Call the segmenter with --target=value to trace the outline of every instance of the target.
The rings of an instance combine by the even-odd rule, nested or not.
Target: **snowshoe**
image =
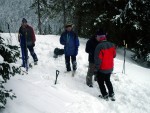
[[[109,97],[111,101],[115,101],[115,97],[114,94],[110,95]]]
[[[36,61],[35,60],[34,65],[37,65],[39,63]]]
[[[29,63],[29,68],[32,68],[33,67],[31,63]]]
[[[109,101],[108,95],[102,96],[103,95],[99,95],[99,97],[107,101]]]
[[[92,88],[94,86],[91,84],[87,84],[88,86]]]

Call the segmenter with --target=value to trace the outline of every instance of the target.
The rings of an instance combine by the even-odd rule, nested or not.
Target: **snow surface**
[[[36,52],[39,59],[38,65],[33,67],[32,69],[29,69],[29,75],[17,75],[11,78],[6,85],[7,89],[13,89],[13,92],[16,94],[17,98],[13,100],[8,100],[6,107],[1,113],[150,113],[150,97],[149,99],[150,92],[149,87],[150,89],[150,69],[144,68],[137,65],[130,59],[131,52],[127,51],[126,62],[126,69],[125,74],[122,74],[123,60],[123,50],[118,48],[117,54],[117,58],[115,58],[115,64],[114,71],[111,78],[112,84],[113,84],[116,98],[115,102],[110,101],[106,101],[97,97],[100,93],[98,86],[96,82],[94,82],[94,87],[90,88],[86,85],[85,80],[87,71],[88,61],[88,55],[85,51],[85,46],[87,39],[80,39],[79,55],[77,56],[78,68],[76,75],[72,78],[71,73],[65,73],[65,65],[64,56],[60,56],[59,58],[55,59],[53,57],[53,52],[55,47],[63,48],[63,46],[59,44],[59,36],[51,35],[37,35],[37,40],[35,48],[35,52]],[[16,39],[17,34],[12,34],[12,44],[20,46]],[[58,82],[55,86],[54,83],[56,74],[56,70],[59,70],[60,72],[58,79]],[[9,37],[9,34],[0,34],[4,37]],[[19,58],[17,64],[20,65],[22,60]],[[33,62],[30,56],[30,62]]]

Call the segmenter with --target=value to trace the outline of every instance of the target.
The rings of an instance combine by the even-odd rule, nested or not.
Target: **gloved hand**
[[[35,45],[35,43],[33,43],[32,46],[33,48]]]

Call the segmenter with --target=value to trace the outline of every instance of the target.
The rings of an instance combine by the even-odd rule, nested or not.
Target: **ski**
[[[21,71],[21,75],[28,74],[28,73],[25,68],[21,67],[20,66]]]
[[[22,75],[27,74],[28,74],[28,72],[23,70],[22,71],[21,75],[22,73]]]
[[[22,57],[22,62],[23,64],[22,65],[26,70],[28,72],[29,63],[28,60],[28,56],[27,43],[26,37],[23,37],[21,34],[20,37],[20,43],[22,56],[21,59]]]

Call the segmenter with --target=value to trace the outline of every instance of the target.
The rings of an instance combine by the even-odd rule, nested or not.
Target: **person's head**
[[[107,40],[106,35],[106,33],[102,30],[104,29],[100,29],[96,32],[96,36],[95,37],[97,41],[101,42],[105,40]]]
[[[69,23],[65,25],[65,29],[68,31],[71,31],[72,29],[72,25],[73,27],[72,23]]]
[[[24,17],[22,20],[22,26],[25,27],[27,26],[27,21]]]

